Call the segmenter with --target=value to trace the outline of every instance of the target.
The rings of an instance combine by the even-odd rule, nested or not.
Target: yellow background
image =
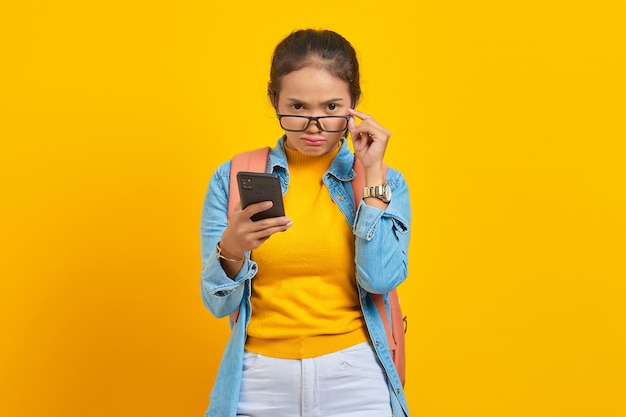
[[[202,306],[199,291],[199,218],[207,182],[215,166],[242,150],[274,143],[280,132],[265,95],[270,56],[275,44],[295,28],[311,27],[336,29],[354,44],[361,58],[364,96],[360,106],[393,132],[386,162],[404,171],[410,186],[414,218],[410,257],[410,278],[399,290],[409,319],[407,392],[413,415],[423,417],[466,416],[488,417],[517,416],[617,417],[626,415],[626,220],[625,96],[626,52],[625,8],[623,0],[421,1],[212,2],[208,1],[5,1],[0,8],[0,240],[0,416],[202,416],[228,329],[228,322],[215,319]]]

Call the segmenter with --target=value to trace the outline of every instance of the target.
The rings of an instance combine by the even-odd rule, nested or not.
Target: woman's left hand
[[[366,171],[369,169],[379,169],[382,165],[384,155],[389,139],[391,135],[390,131],[383,127],[370,115],[351,109],[348,111],[352,117],[348,123],[348,127],[354,146],[355,154],[360,160]],[[358,126],[355,120],[354,116],[362,120]]]

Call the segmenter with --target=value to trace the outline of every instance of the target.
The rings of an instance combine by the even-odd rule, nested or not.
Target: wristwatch
[[[363,194],[363,198],[372,197],[377,198],[386,203],[390,202],[392,195],[391,187],[387,183],[383,183],[385,184],[374,186],[367,187],[369,186],[364,187]]]

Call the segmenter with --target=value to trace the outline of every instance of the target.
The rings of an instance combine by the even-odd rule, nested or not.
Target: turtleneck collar
[[[337,147],[333,152],[321,155],[312,156],[303,154],[284,145],[284,149],[286,154],[288,164],[291,168],[298,167],[302,167],[306,166],[306,168],[316,171],[325,172],[329,167],[341,148]]]

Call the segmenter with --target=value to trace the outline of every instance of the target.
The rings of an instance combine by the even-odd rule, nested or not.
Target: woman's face
[[[277,108],[278,113],[282,115],[321,116],[348,116],[348,110],[351,106],[351,97],[348,83],[331,75],[323,69],[310,66],[290,73],[283,77],[281,84],[282,88],[278,95]],[[316,122],[312,121],[304,132],[295,132],[285,131],[287,137],[286,146],[303,154],[313,156],[325,154],[335,151],[344,132],[326,132],[321,130],[320,125]],[[346,123],[338,119],[334,119],[334,123]],[[328,129],[330,124],[324,124],[324,118],[321,123]],[[285,118],[282,125],[285,126]],[[328,123],[332,119],[326,119]]]

